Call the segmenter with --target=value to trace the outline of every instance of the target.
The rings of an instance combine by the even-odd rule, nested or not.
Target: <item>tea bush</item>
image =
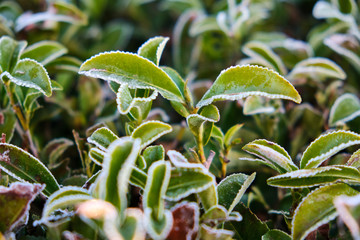
[[[101,1],[19,0],[0,2],[0,133],[0,239],[305,239],[360,239],[359,215],[360,151],[357,147],[360,143],[360,106],[358,77],[360,66],[359,4],[354,0],[284,1],[262,0],[164,0],[160,1],[138,0]]]

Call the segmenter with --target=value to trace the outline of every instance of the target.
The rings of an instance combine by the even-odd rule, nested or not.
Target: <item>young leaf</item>
[[[292,221],[292,239],[296,240],[300,240],[305,238],[310,232],[316,229],[320,226],[336,218],[338,214],[335,209],[333,202],[336,197],[342,195],[353,196],[359,193],[347,185],[342,183],[338,183],[340,184],[335,184],[321,187],[313,191],[307,195],[297,207]]]
[[[360,182],[360,172],[355,168],[350,166],[336,165],[330,165],[332,166],[319,167],[312,169],[302,169],[279,175],[272,177],[267,180],[267,183],[272,186],[290,188],[299,188],[310,187],[327,184],[340,181],[349,182]]]
[[[51,82],[47,72],[45,68],[39,63],[34,60],[26,58],[18,61],[11,74],[11,75],[7,72],[3,72],[0,76],[1,79],[4,76],[8,77],[12,82],[18,85],[38,90],[48,97],[52,94]]]
[[[359,149],[353,153],[347,162],[347,165],[354,167],[358,169],[359,169],[360,165],[360,149]]]
[[[56,210],[71,207],[81,202],[92,199],[92,198],[88,192],[88,190],[79,187],[69,186],[68,187],[64,187],[55,192],[50,196],[46,202],[43,210],[41,219],[35,224],[39,224],[43,224],[41,223],[47,224],[51,218],[52,215]]]
[[[281,59],[276,53],[272,51],[272,49],[265,44],[261,42],[253,41],[246,43],[242,50],[244,53],[253,58],[258,58],[263,59],[268,62],[269,62],[275,71],[282,75],[286,75],[287,71],[285,66]]]
[[[206,223],[212,224],[216,224],[221,222],[230,221],[241,221],[242,219],[241,215],[237,212],[233,212],[233,213],[228,212],[226,208],[221,205],[215,205],[206,211],[201,217],[201,222]]]
[[[129,137],[125,137],[117,140],[112,143],[109,147],[105,155],[102,174],[99,178],[101,188],[100,190],[102,194],[104,200],[110,202],[119,209],[120,215],[124,215],[124,211],[127,207],[127,195],[129,181],[131,174],[132,170],[140,150],[140,140],[138,139],[133,140]]]
[[[347,122],[352,120],[360,115],[360,102],[358,98],[353,94],[348,93],[344,94],[338,98],[336,100],[331,108],[329,116],[329,125],[331,126],[342,125],[346,123]]]
[[[138,55],[148,59],[158,66],[160,61],[161,56],[167,42],[168,42],[169,38],[167,37],[153,37],[146,41],[138,50]]]
[[[243,150],[259,157],[270,166],[274,169],[281,173],[289,172],[299,169],[293,162],[291,158],[285,149],[275,143],[265,140],[256,140],[250,143],[249,143],[243,147]]]
[[[291,100],[297,103],[301,103],[301,98],[299,94],[291,84],[291,83],[277,73],[271,70],[261,67],[244,65],[246,66],[239,66],[231,67],[221,72],[210,89],[209,89],[198,103],[197,107],[208,105],[215,101],[224,100],[238,100],[253,95],[263,96],[276,99],[286,99]]]
[[[128,84],[130,88],[149,88],[157,91],[165,98],[172,101],[185,102],[180,91],[176,85],[172,80],[162,69],[158,67],[152,62],[135,54],[122,52],[105,52],[107,53],[102,53],[95,56],[86,61],[81,65],[79,73],[88,76],[116,82],[120,84]]]
[[[253,115],[263,113],[267,114],[272,113],[276,110],[274,107],[266,103],[264,98],[260,96],[249,96],[245,101],[244,103],[243,110],[244,115]]]
[[[67,53],[67,49],[61,44],[55,41],[40,41],[26,48],[24,52],[22,53],[21,57],[22,59],[27,58],[33,59],[40,63],[40,64],[45,65],[49,63],[55,59]]]
[[[173,222],[172,215],[170,211],[165,209],[163,197],[165,196],[166,191],[169,184],[171,172],[171,167],[169,162],[161,161],[157,161],[152,164],[148,172],[148,177],[145,188],[143,198],[143,206],[146,217],[147,224],[147,228],[148,232],[152,238],[157,239],[164,239],[168,235],[171,230]]]
[[[103,160],[104,160],[105,152],[97,148],[91,148],[89,152],[89,158],[96,164],[100,166],[102,166]]]
[[[73,141],[70,140],[66,138],[58,138],[48,142],[48,143],[43,149],[40,154],[41,159],[43,163],[48,163],[46,164],[51,165],[55,164],[60,157],[68,148],[74,144]]]
[[[56,180],[49,170],[45,167],[43,163],[36,158],[31,155],[23,150],[13,145],[5,143],[0,143],[0,169],[12,177],[20,181],[34,183],[46,184],[46,186],[42,193],[48,196],[60,188]]]
[[[129,180],[131,184],[142,189],[145,189],[145,187],[147,179],[147,174],[142,170],[134,166],[132,170],[132,172]]]
[[[218,194],[215,181],[214,183],[210,185],[210,187],[199,193],[198,194],[201,200],[202,205],[205,210],[207,210],[216,205],[218,205]]]
[[[6,141],[8,144],[11,140],[12,139],[15,128],[16,121],[16,117],[14,113],[11,109],[5,109],[0,111],[0,119],[0,131],[1,135],[3,132],[6,136]]]
[[[104,151],[108,148],[111,143],[118,139],[118,138],[111,130],[106,127],[102,127],[93,132],[91,136],[89,137],[88,137],[87,141],[92,144]]]
[[[147,146],[162,136],[172,131],[172,129],[171,125],[158,121],[153,120],[155,121],[148,121],[143,123],[133,130],[131,137],[135,139],[136,138],[140,138],[141,140],[141,148],[143,148]]]
[[[334,155],[338,152],[346,148],[360,143],[360,135],[349,131],[344,131],[340,130],[325,134],[319,137],[309,145],[303,154],[300,163],[300,168],[304,169],[315,168],[319,166],[323,162],[330,157]]]
[[[237,174],[233,174],[227,177],[221,181],[217,187],[217,189],[219,200],[219,204],[224,206],[228,210],[229,214],[236,206],[240,201],[245,192],[249,187],[254,180],[256,175],[256,173],[251,174],[253,175],[248,176],[244,174],[238,173]]]
[[[241,128],[242,128],[243,124],[237,124],[233,126],[225,133],[224,139],[224,143],[226,147],[229,147],[232,143],[237,134]]]
[[[201,224],[200,231],[201,240],[202,239],[207,240],[215,239],[220,240],[231,240],[234,233],[231,231],[223,229],[219,229],[213,228],[210,227],[205,224]]]
[[[194,202],[182,202],[175,205],[171,210],[173,217],[173,225],[171,231],[166,239],[173,240],[184,240],[193,239],[198,231],[199,225],[199,220],[200,210],[198,205]]]
[[[132,111],[133,107],[137,109],[137,113],[141,116],[134,116],[138,119],[142,120],[146,118],[149,111],[151,107],[152,101],[156,99],[158,93],[155,89],[149,97],[134,97],[132,96],[127,84],[122,84],[118,90],[116,100],[118,109],[120,113],[124,115],[127,114]]]
[[[316,57],[318,58],[309,58],[297,63],[287,77],[292,80],[306,77],[322,80],[328,78],[332,78],[344,80],[346,76],[345,72],[334,62],[326,58]]]
[[[145,170],[147,170],[152,164],[154,162],[165,159],[165,150],[163,146],[161,145],[156,145],[154,146],[149,146],[145,149],[144,150],[142,155],[144,158],[146,163]]]
[[[8,187],[0,186],[0,205],[3,206],[0,211],[0,232],[4,233],[9,232],[22,220],[28,218],[28,212],[30,209],[30,204],[40,192],[44,189],[43,185],[36,184],[22,183],[17,182],[12,184]],[[0,237],[1,240],[1,234]]]
[[[212,174],[208,172],[208,170],[203,167],[201,168],[178,168],[172,169],[171,174],[169,185],[166,192],[166,200],[177,201],[190,195],[191,194],[200,192],[208,188],[215,182],[215,178]]]

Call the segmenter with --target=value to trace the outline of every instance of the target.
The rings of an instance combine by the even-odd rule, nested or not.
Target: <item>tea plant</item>
[[[358,4],[354,0],[305,2],[289,1],[115,1],[7,1],[0,3],[0,130],[2,134],[0,148],[0,239],[307,239],[359,239],[358,211],[359,159],[360,130],[358,126],[360,103],[357,93]],[[299,6],[313,5],[313,13],[308,13]],[[292,29],[291,24],[305,26],[300,30]],[[319,23],[312,18],[326,20]],[[173,28],[164,23],[175,23]]]

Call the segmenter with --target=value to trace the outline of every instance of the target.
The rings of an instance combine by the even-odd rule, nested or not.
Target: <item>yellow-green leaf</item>
[[[329,125],[331,126],[342,125],[349,121],[350,121],[359,116],[360,116],[360,101],[358,97],[353,94],[347,93],[338,98],[336,100],[331,108],[329,116]]]
[[[136,129],[134,129],[131,135],[132,138],[140,138],[141,140],[141,148],[143,148],[147,146],[162,136],[172,131],[172,129],[171,125],[158,121],[147,121],[138,126]]]
[[[153,37],[146,41],[138,50],[138,55],[148,59],[158,66],[160,61],[161,56],[167,42],[168,42],[169,38],[167,37]]]

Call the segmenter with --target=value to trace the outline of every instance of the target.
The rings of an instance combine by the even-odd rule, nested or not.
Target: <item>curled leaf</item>
[[[102,127],[93,132],[92,135],[86,140],[90,143],[93,144],[97,147],[104,151],[108,148],[111,143],[118,139],[118,138],[111,130],[106,127]]]
[[[167,42],[168,42],[169,38],[167,37],[153,37],[146,41],[138,50],[138,55],[148,59],[154,63],[158,66],[160,61],[161,56]]]
[[[147,146],[162,136],[172,131],[172,129],[171,125],[158,121],[153,120],[155,121],[148,121],[143,123],[133,130],[131,137],[135,139],[136,138],[140,138],[141,140],[141,148],[143,148]]]

